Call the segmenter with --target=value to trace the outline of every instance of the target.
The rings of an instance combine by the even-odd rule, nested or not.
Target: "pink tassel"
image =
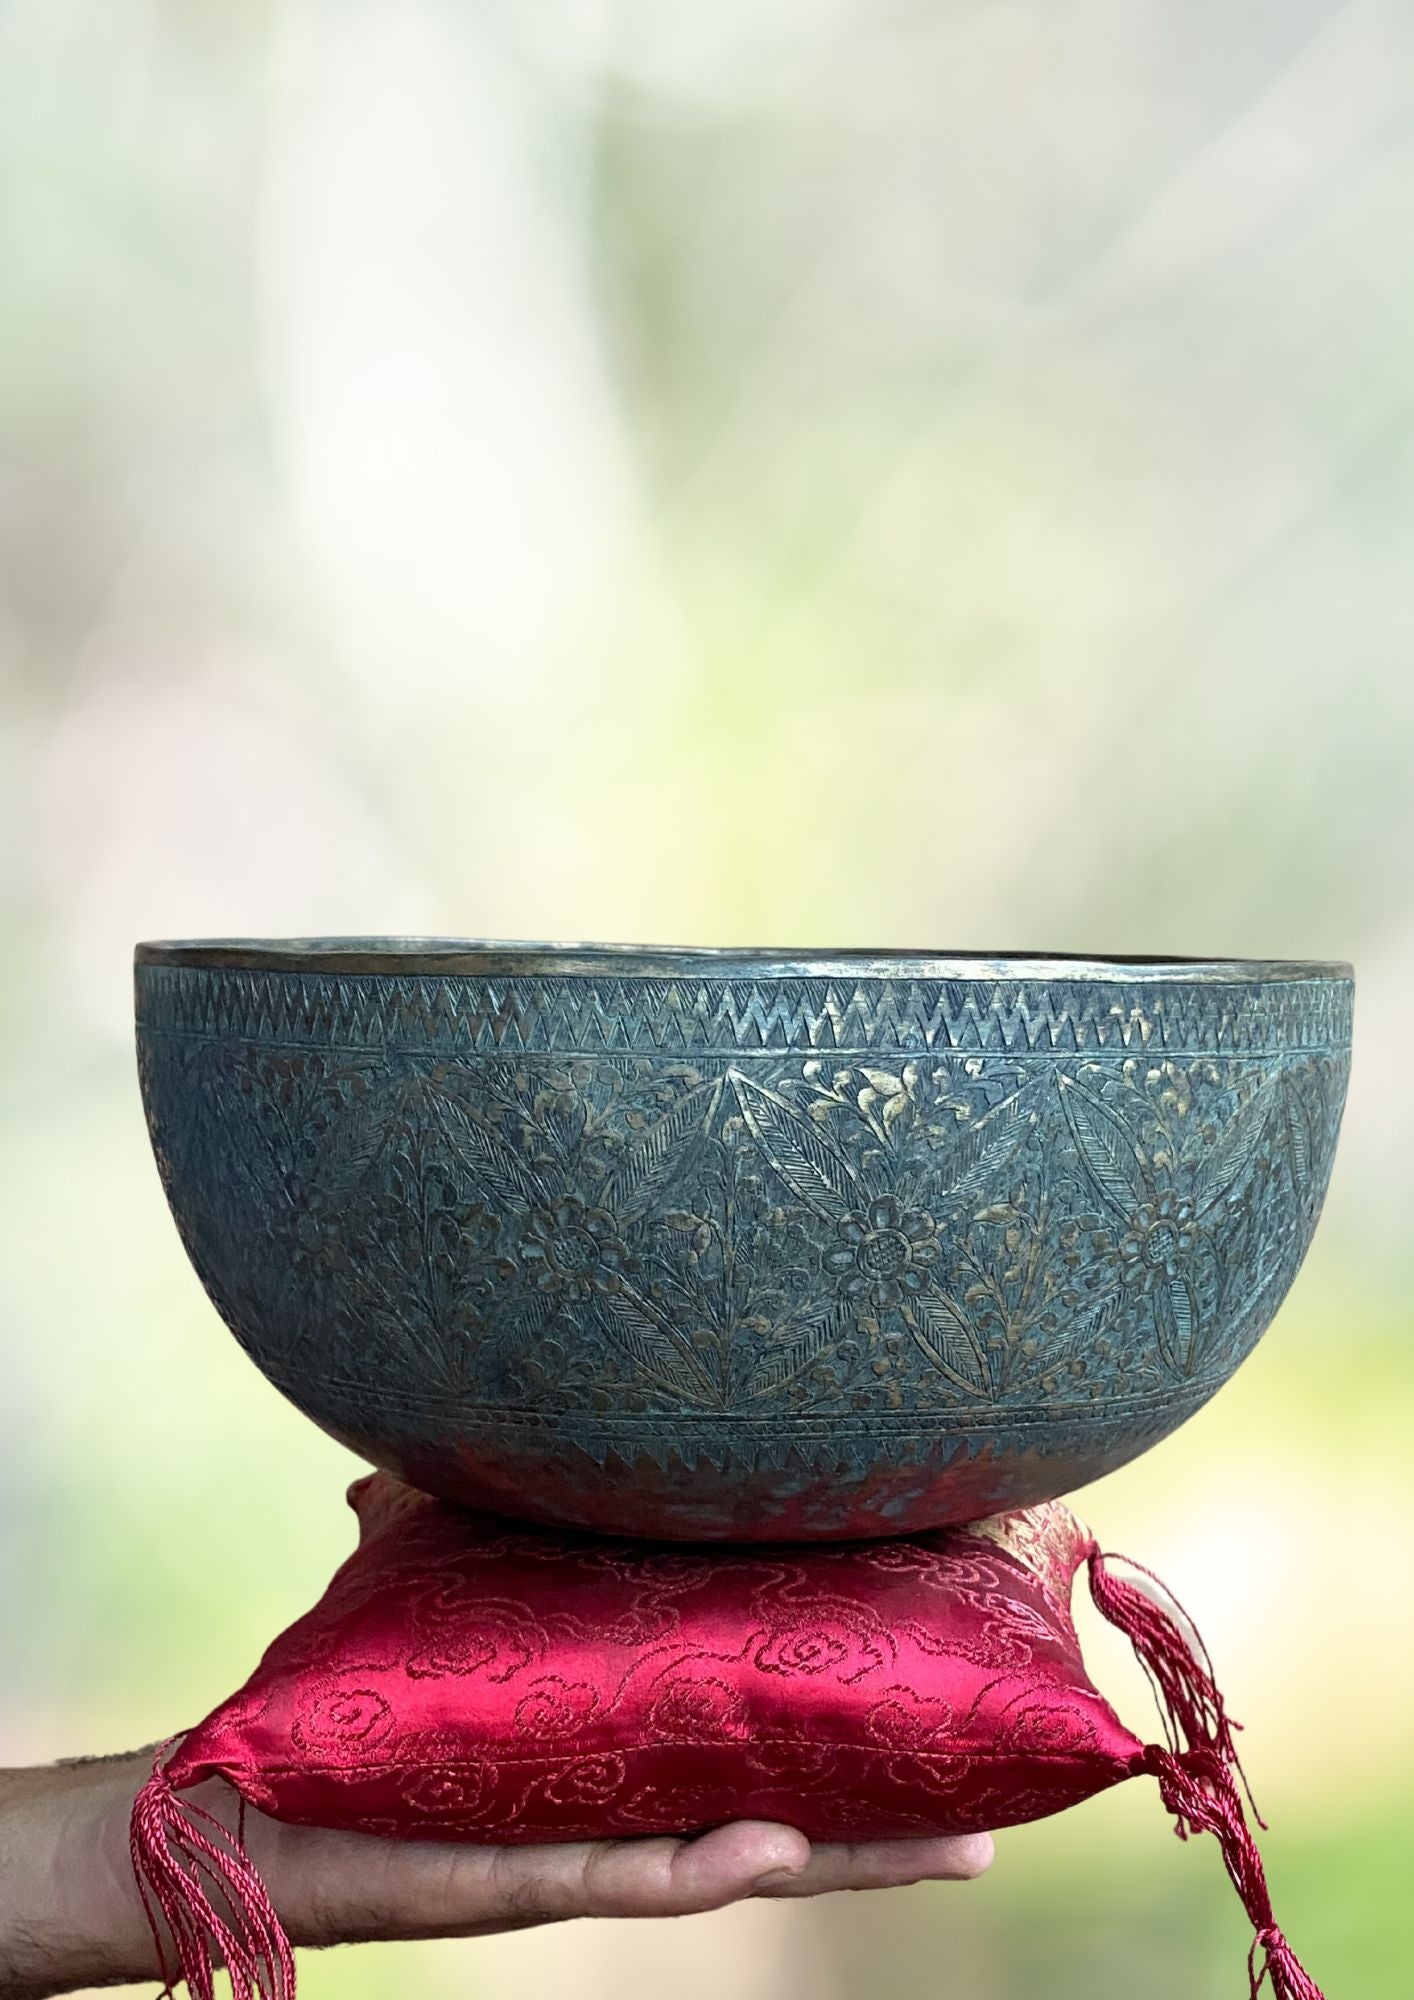
[[[1099,1549],[1093,1549],[1088,1562],[1093,1599],[1105,1618],[1128,1636],[1151,1680],[1168,1730],[1170,1748],[1176,1751],[1183,1746],[1213,1748],[1246,1784],[1234,1738],[1241,1726],[1228,1715],[1224,1699],[1214,1680],[1211,1660],[1195,1624],[1154,1574],[1126,1558],[1117,1558],[1162,1590],[1193,1634],[1198,1651],[1188,1643],[1177,1620],[1139,1588],[1113,1575]],[[1252,1804],[1259,1825],[1265,1824]]]
[[[1250,2000],[1260,2000],[1262,1986],[1270,1978],[1273,2000],[1324,2000],[1319,1988],[1301,1966],[1275,1919],[1260,1854],[1249,1828],[1233,1773],[1245,1781],[1233,1738],[1238,1725],[1229,1716],[1205,1646],[1180,1606],[1172,1602],[1193,1631],[1197,1649],[1190,1645],[1177,1621],[1143,1592],[1113,1575],[1097,1546],[1089,1552],[1090,1584],[1095,1603],[1107,1620],[1128,1636],[1153,1683],[1165,1720],[1169,1748],[1150,1747],[1145,1767],[1157,1778],[1165,1805],[1173,1815],[1180,1838],[1207,1830],[1219,1839],[1226,1867],[1256,1932],[1249,1956]]]
[[[159,1913],[177,1956],[177,1978],[186,1980],[193,2000],[215,2000],[215,1971],[223,1964],[231,1981],[233,2000],[296,2000],[296,1970],[293,1955],[277,1914],[258,1875],[238,1843],[214,1816],[178,1797],[162,1768],[165,1745],[155,1761],[153,1774],[136,1797],[131,1820],[130,1847],[136,1879],[157,1948],[168,1997],[173,1987]]]
[[[1319,1988],[1301,1966],[1275,1919],[1261,1858],[1245,1820],[1241,1799],[1226,1764],[1211,1752],[1189,1750],[1178,1756],[1156,1747],[1149,1752],[1148,1769],[1157,1777],[1164,1802],[1184,1832],[1211,1831],[1220,1841],[1226,1867],[1257,1933],[1248,1959],[1252,2000],[1259,2000],[1262,1985],[1270,1977],[1275,2000],[1324,2000]]]

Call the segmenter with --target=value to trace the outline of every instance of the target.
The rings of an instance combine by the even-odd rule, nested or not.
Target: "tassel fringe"
[[[1261,2000],[1262,1987],[1270,1979],[1272,2000],[1324,2000],[1320,1990],[1301,1965],[1276,1922],[1261,1857],[1249,1828],[1236,1778],[1248,1789],[1235,1746],[1236,1724],[1228,1714],[1206,1648],[1191,1621],[1173,1599],[1175,1618],[1143,1591],[1113,1574],[1108,1563],[1125,1559],[1105,1556],[1092,1544],[1089,1569],[1092,1597],[1103,1616],[1129,1638],[1153,1685],[1165,1723],[1167,1747],[1150,1747],[1144,1768],[1157,1779],[1163,1802],[1174,1818],[1180,1838],[1207,1831],[1219,1840],[1226,1868],[1255,1930],[1248,1964],[1251,2000]],[[1159,1580],[1136,1564],[1127,1565],[1155,1583]],[[1192,1644],[1183,1632],[1179,1618],[1193,1631]],[[1259,1827],[1266,1825],[1252,1805]]]
[[[169,1745],[157,1755],[152,1776],[137,1795],[131,1819],[130,1850],[139,1890],[157,1948],[168,2000],[175,1981],[185,1980],[193,2000],[215,2000],[215,1973],[223,1965],[229,1976],[234,2000],[296,2000],[296,1971],[293,1955],[277,1914],[258,1875],[239,1843],[215,1817],[176,1795],[161,1765]],[[177,1961],[175,1974],[168,1969],[168,1939]]]

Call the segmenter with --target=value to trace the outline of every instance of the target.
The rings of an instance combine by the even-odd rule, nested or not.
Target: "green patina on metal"
[[[136,970],[139,1064],[157,1159],[185,1245],[218,1308],[259,1367],[306,1412],[365,1456],[452,1498],[570,1525],[703,1539],[849,1536],[919,1528],[1052,1496],[1129,1459],[1174,1429],[1223,1383],[1264,1332],[1309,1245],[1331,1169],[1348,1075],[1353,984],[1347,966],[870,952],[749,952],[367,940],[142,945]]]

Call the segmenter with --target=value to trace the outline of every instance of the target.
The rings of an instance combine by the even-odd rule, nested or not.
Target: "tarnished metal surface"
[[[267,1376],[317,1421],[370,1459],[448,1496],[571,1525],[702,1538],[846,1536],[928,1526],[1055,1495],[1124,1461],[1164,1436],[1212,1394],[1265,1330],[1310,1241],[1332,1163],[1348,1068],[1352,984],[1348,967],[834,953],[801,955],[340,940],[139,947],[138,1054],[157,1159],[185,1244],[220,1311]]]

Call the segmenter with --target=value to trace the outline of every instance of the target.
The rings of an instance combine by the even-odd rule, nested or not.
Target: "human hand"
[[[789,1897],[976,1877],[991,1863],[989,1835],[837,1845],[810,1842],[795,1829],[763,1822],[738,1822],[688,1840],[654,1838],[507,1848],[408,1841],[285,1825],[247,1810],[244,1842],[294,1945],[317,1946],[360,1941],[478,1936],[586,1916],[678,1916],[713,1910],[751,1896]],[[157,1950],[138,1897],[128,1853],[128,1823],[135,1794],[151,1770],[148,1754],[0,1775],[0,2000],[36,2000],[84,1986],[161,1977]],[[240,1806],[231,1789],[215,1780],[190,1796],[234,1831]]]

